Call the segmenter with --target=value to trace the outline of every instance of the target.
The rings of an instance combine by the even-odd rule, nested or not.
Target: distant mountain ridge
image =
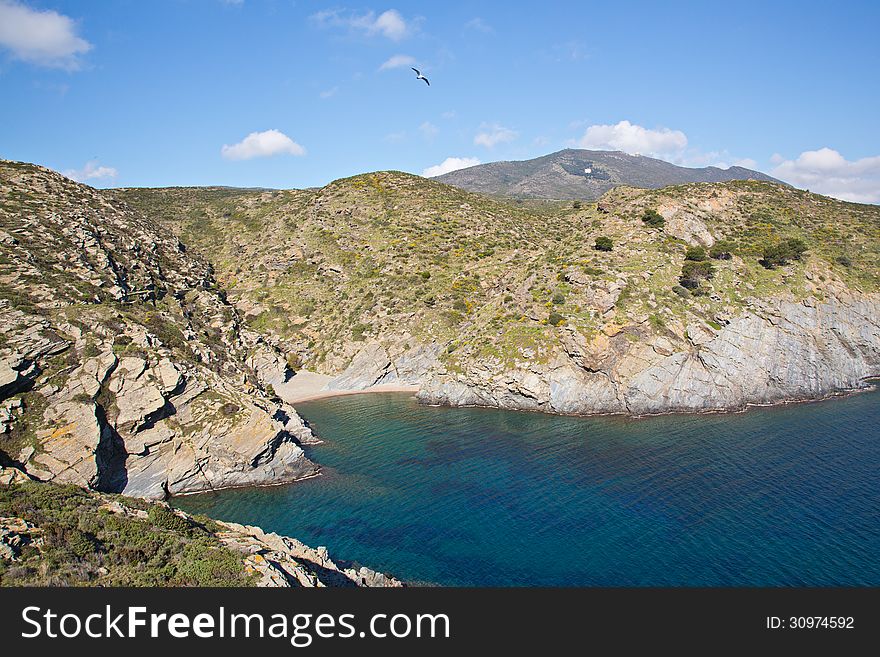
[[[505,161],[483,164],[450,172],[434,179],[470,191],[492,195],[520,198],[571,199],[595,200],[612,188],[623,185],[653,189],[679,184],[699,182],[724,182],[735,180],[781,181],[760,172],[737,166],[726,169],[715,167],[691,168],[678,166],[662,160],[615,151],[599,151],[575,149],[567,149],[525,161]]]

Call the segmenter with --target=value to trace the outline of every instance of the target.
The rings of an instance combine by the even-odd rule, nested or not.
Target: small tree
[[[714,267],[710,261],[696,261],[688,260],[683,264],[680,280],[680,285],[685,288],[691,290],[695,290],[699,288],[702,281],[707,280],[712,278],[714,274]]]
[[[665,224],[665,220],[655,209],[647,209],[642,217],[642,221],[647,225],[653,228],[660,228]]]
[[[792,260],[800,260],[803,255],[807,250],[805,243],[801,239],[795,238],[788,238],[775,244],[765,246],[763,250],[763,257],[760,262],[765,267],[769,269],[788,264]]]
[[[596,238],[594,248],[595,250],[608,252],[612,251],[613,247],[613,241],[605,235],[600,237]]]
[[[705,249],[700,246],[695,247],[687,247],[685,255],[685,259],[689,261],[694,261],[698,262],[703,261],[707,258]]]

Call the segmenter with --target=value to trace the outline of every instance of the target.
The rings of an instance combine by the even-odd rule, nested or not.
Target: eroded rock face
[[[704,218],[697,212],[674,204],[660,205],[658,211],[666,221],[664,229],[666,233],[683,240],[691,245],[709,247],[713,245],[715,240],[705,223]]]
[[[16,213],[0,207],[0,244],[4,265],[0,305],[0,431],[14,450],[5,457],[33,478],[152,498],[235,486],[283,483],[315,474],[318,468],[305,457],[299,443],[313,440],[311,432],[292,407],[278,403],[267,386],[290,375],[284,354],[256,333],[243,329],[237,314],[216,288],[210,267],[154,223],[100,193],[39,167],[1,162],[2,185],[22,199]]]
[[[266,398],[250,395],[217,374],[191,363],[174,363],[166,358],[116,357],[111,350],[88,359],[72,370],[63,387],[39,386],[35,393],[46,396],[45,427],[37,431],[39,449],[27,454],[22,464],[29,474],[40,480],[63,482],[150,498],[237,486],[284,483],[316,474],[317,468],[305,456],[298,442],[311,439],[311,432],[290,406],[277,406]]]
[[[731,410],[750,404],[765,404],[786,400],[809,399],[859,387],[866,379],[880,375],[880,294],[855,294],[839,287],[823,301],[754,301],[754,312],[746,312],[719,329],[691,324],[677,340],[659,335],[650,341],[630,342],[613,338],[589,342],[572,337],[554,361],[542,366],[531,365],[529,370],[491,375],[477,367],[463,374],[437,376],[422,387],[417,396],[424,402],[457,406],[482,405],[575,414],[610,413],[648,414],[675,411]]]
[[[218,533],[218,537],[226,546],[245,554],[246,568],[260,576],[259,586],[276,587],[402,587],[402,582],[391,576],[374,571],[366,567],[356,567],[350,564],[338,563],[331,559],[326,547],[312,548],[293,538],[265,532],[261,528],[226,522],[218,522],[226,531]]]
[[[376,386],[392,384],[417,385],[429,380],[431,375],[439,366],[438,357],[440,346],[433,344],[405,348],[404,343],[411,342],[404,337],[389,341],[388,348],[377,342],[369,343],[356,354],[347,368],[326,385],[328,390],[361,390]]]

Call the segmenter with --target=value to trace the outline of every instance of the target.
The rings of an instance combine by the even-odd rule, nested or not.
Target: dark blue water
[[[336,557],[357,561],[407,580],[456,585],[880,585],[880,393],[872,392],[824,402],[753,410],[743,414],[666,416],[643,419],[565,417],[484,409],[423,408],[406,394],[358,395],[300,404],[297,408],[327,443],[310,449],[309,456],[326,468],[323,476],[288,486],[228,491],[176,500],[182,508],[294,536],[311,545],[326,545]]]

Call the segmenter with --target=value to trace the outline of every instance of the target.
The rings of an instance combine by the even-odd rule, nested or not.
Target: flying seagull
[[[417,79],[424,80],[427,85],[430,86],[430,83],[426,77],[422,75],[420,71],[418,69],[414,68],[411,67],[414,72],[416,73],[417,77]]]

